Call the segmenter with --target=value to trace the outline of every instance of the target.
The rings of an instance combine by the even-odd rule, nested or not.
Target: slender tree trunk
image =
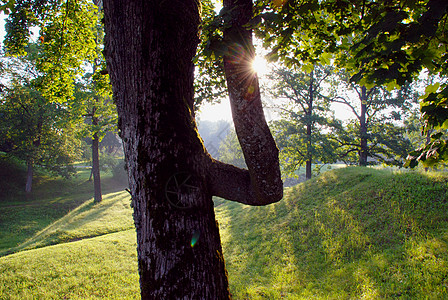
[[[27,193],[31,193],[32,189],[33,173],[33,161],[34,160],[31,159],[27,160],[27,173],[25,191]]]
[[[264,180],[264,185],[248,171],[215,161],[208,154],[198,136],[193,113],[193,91],[194,68],[192,61],[198,44],[199,2],[194,0],[172,1],[150,1],[104,0],[106,39],[105,52],[119,118],[120,135],[123,141],[129,177],[129,183],[134,209],[134,219],[137,233],[139,274],[142,299],[229,299],[228,282],[221,247],[218,226],[215,220],[212,196],[216,195],[244,203],[258,205],[268,204],[282,199],[281,187],[273,186],[272,181],[282,181],[272,175]],[[276,173],[275,167],[270,168]],[[275,150],[269,152],[275,154]]]
[[[367,166],[368,152],[368,142],[367,125],[366,121],[367,105],[367,91],[366,87],[363,86],[361,89],[361,111],[359,120],[360,122],[360,144],[359,161],[359,165],[362,166]]]
[[[307,122],[306,128],[307,142],[307,147],[306,152],[307,150],[306,171],[306,179],[310,179],[312,176],[312,124],[313,101],[314,99],[314,84],[313,86],[314,73],[312,72],[311,71],[310,78],[309,95],[307,111],[306,110]]]
[[[92,145],[92,170],[94,186],[94,203],[98,203],[102,201],[101,180],[100,175],[99,154],[99,140],[98,133],[93,134]],[[94,126],[97,125],[97,119],[93,117],[93,122],[92,122]]]
[[[224,57],[224,67],[235,129],[245,158],[256,199],[264,199],[270,203],[273,198],[282,197],[282,185],[278,157],[278,149],[265,120],[257,75],[251,67],[255,54],[252,39],[252,31],[245,26],[251,19],[253,14],[253,5],[252,0],[224,0],[223,5],[232,15],[231,26],[224,31],[224,40],[228,41],[228,52]],[[257,201],[256,205],[263,204]]]
[[[98,131],[96,131],[93,136],[92,143],[92,167],[91,178],[93,174],[94,188],[94,203],[99,203],[102,201],[101,178],[100,174],[99,153],[99,140]],[[92,110],[92,125],[96,128],[98,125],[98,119],[95,115],[97,108],[95,105]],[[98,15],[101,8],[102,4],[100,0],[93,0],[94,4],[98,7]],[[95,73],[98,65],[99,65],[98,58],[95,58],[93,66],[93,73]],[[96,39],[95,43],[97,48],[99,47],[99,33],[96,34]],[[96,103],[98,104],[100,100],[96,94],[94,97]]]
[[[311,140],[312,126],[311,124],[307,124],[307,151],[306,170],[306,179],[310,179],[312,176],[312,148]]]
[[[431,130],[428,130],[426,134],[426,144],[427,146],[430,142],[431,140]],[[425,172],[427,172],[430,170],[428,169],[430,168],[426,167],[424,168]]]

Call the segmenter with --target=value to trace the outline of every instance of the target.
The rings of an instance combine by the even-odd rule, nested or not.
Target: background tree
[[[385,88],[379,87],[373,87],[369,89],[351,82],[342,74],[342,79],[335,89],[338,96],[334,97],[332,101],[341,103],[347,106],[355,117],[355,121],[351,121],[345,126],[336,126],[334,132],[340,146],[338,150],[342,159],[349,163],[354,163],[354,157],[351,153],[357,153],[357,157],[358,165],[365,166],[368,164],[368,157],[372,157],[375,161],[371,163],[381,162],[387,164],[402,166],[407,155],[412,145],[406,134],[402,121],[400,126],[397,122],[402,119],[404,113],[415,103],[416,98],[412,90],[409,85],[405,85],[399,90],[392,92],[388,92]]]
[[[112,100],[111,90],[107,74],[101,74],[99,61],[95,58],[92,69],[95,73],[88,73],[83,77],[82,81],[78,81],[75,92],[75,97],[81,110],[80,114],[85,118],[79,121],[84,123],[84,135],[90,138],[91,146],[92,173],[94,182],[94,202],[97,203],[102,200],[101,189],[100,169],[101,164],[100,159],[100,143],[107,132],[116,130],[117,118],[115,105]]]
[[[57,174],[67,177],[74,174],[74,169],[70,165],[76,157],[77,150],[80,145],[76,129],[74,125],[74,118],[64,105],[53,103],[44,98],[34,85],[39,84],[40,78],[34,65],[33,54],[26,57],[4,59],[8,75],[3,77],[4,81],[10,79],[4,88],[0,102],[0,146],[1,150],[26,162],[28,170],[25,189],[28,193],[32,191],[33,170],[35,165],[41,166]],[[30,45],[30,49],[36,45]]]
[[[287,175],[295,177],[295,171],[305,163],[305,178],[308,179],[312,177],[312,164],[318,162],[323,163],[327,163],[335,161],[335,157],[331,153],[333,148],[325,132],[330,125],[329,115],[330,103],[327,97],[323,96],[325,86],[331,73],[331,68],[317,65],[310,72],[300,71],[293,71],[292,69],[282,68],[275,70],[270,78],[273,82],[273,86],[269,90],[271,95],[279,102],[287,102],[276,105],[280,112],[282,119],[273,123],[276,140],[281,149],[280,156],[282,160],[282,165]]]
[[[384,1],[374,1],[354,0],[350,1],[328,0],[295,2],[286,1],[258,2],[259,17],[253,22],[257,35],[264,41],[264,45],[271,48],[270,59],[279,59],[290,65],[299,62],[311,65],[317,62],[327,61],[333,56],[337,65],[350,70],[351,80],[369,89],[374,86],[388,86],[389,90],[415,80],[422,71],[426,70],[432,75],[437,75],[441,78],[447,75],[448,13],[448,1],[442,0],[408,1],[404,0]],[[448,95],[447,81],[427,86],[427,91],[421,100],[421,111],[425,120],[424,135],[433,130],[448,128],[446,102]],[[430,137],[430,143],[412,154],[409,159],[409,165],[414,166],[420,161],[431,163],[447,159],[447,143],[443,132],[434,132]]]
[[[8,55],[24,55],[26,51],[25,44],[29,41],[31,32],[29,28],[36,25],[40,30],[38,40],[40,44],[39,51],[36,61],[36,68],[40,73],[40,84],[36,87],[43,96],[51,101],[68,105],[73,112],[77,111],[79,115],[84,109],[84,115],[88,116],[92,125],[89,129],[93,138],[92,149],[92,169],[94,176],[95,195],[94,196],[95,202],[101,201],[101,190],[98,147],[102,134],[99,129],[104,127],[105,117],[100,121],[100,115],[111,114],[111,102],[107,107],[100,98],[104,97],[108,79],[104,72],[104,60],[101,53],[101,45],[103,33],[99,20],[98,1],[83,0],[79,1],[40,1],[22,0],[3,5],[9,14],[5,27],[7,31],[4,43]],[[93,71],[88,90],[96,92],[84,103],[79,102],[79,88],[78,92],[78,99],[75,99],[75,86],[89,63]],[[112,118],[111,122],[117,122]],[[97,102],[96,107],[93,102]]]

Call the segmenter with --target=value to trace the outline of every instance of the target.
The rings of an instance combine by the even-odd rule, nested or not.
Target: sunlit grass
[[[447,175],[410,173],[374,170],[367,168],[349,168],[325,173],[320,177],[307,182],[287,191],[284,201],[265,207],[251,207],[230,203],[217,206],[216,212],[220,227],[232,293],[235,299],[384,299],[389,298],[420,299],[443,299],[448,297],[448,255],[447,251],[448,233]]]
[[[136,253],[135,230],[128,230],[91,239],[26,251],[0,258],[0,299],[139,299],[139,290]]]
[[[52,227],[53,222],[59,221],[61,225],[61,218],[67,218],[67,214],[71,212],[71,217],[75,216],[72,211],[78,209],[80,205],[91,205],[93,201],[93,183],[88,180],[91,171],[87,169],[79,169],[77,176],[70,180],[51,177],[47,175],[40,175],[36,178],[33,192],[30,196],[20,192],[14,194],[0,195],[0,256],[32,246],[41,246],[77,238],[76,235],[71,235],[68,224],[61,228]],[[110,174],[102,174],[102,183],[103,193],[106,194],[120,190],[124,191],[124,185],[115,181]],[[122,203],[117,207],[126,206],[131,217],[131,210],[129,206],[129,195],[124,192],[115,196],[121,198]],[[91,230],[90,236],[95,236],[101,233],[106,233],[111,231],[99,230],[96,235],[94,225]],[[21,177],[16,172],[12,171],[14,180]],[[108,202],[109,196],[105,196],[106,201],[99,206],[104,207]],[[83,222],[92,222],[93,215],[90,219],[86,218]],[[52,237],[45,233],[51,232],[51,228],[54,228]],[[118,228],[124,228],[122,224]]]
[[[347,168],[327,172],[318,177],[287,190],[281,202],[264,207],[252,207],[217,199],[215,209],[220,231],[233,299],[448,299],[448,175],[437,173],[426,174],[364,168]],[[0,258],[0,299],[138,299],[138,280],[136,256],[135,231],[132,227],[132,217],[127,192],[108,193],[101,204],[93,206],[91,197],[36,234],[28,234],[29,246],[83,239],[79,241],[25,251]],[[119,230],[123,231],[92,238],[85,238]]]
[[[134,228],[132,216],[132,210],[130,206],[130,198],[128,192],[118,192],[103,195],[103,201],[97,204],[93,204],[93,198],[85,202],[58,220],[37,233],[13,250],[22,250],[77,240],[85,238],[98,236],[114,232],[128,230]]]

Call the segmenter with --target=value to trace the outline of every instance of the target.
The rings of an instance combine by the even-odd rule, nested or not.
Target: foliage
[[[348,1],[330,0],[314,1],[258,1],[258,16],[254,19],[253,26],[258,36],[263,40],[264,46],[272,49],[269,57],[273,60],[279,59],[290,65],[301,63],[308,69],[317,62],[329,63],[332,57],[336,64],[350,71],[351,80],[369,88],[376,86],[386,85],[389,90],[416,79],[423,70],[428,70],[432,74],[437,74],[442,78],[447,76],[447,61],[448,3],[442,0],[408,1],[404,0],[384,1],[370,1],[352,0]],[[427,85],[427,92],[421,99],[421,111],[425,119],[424,134],[436,130],[443,129],[448,117],[446,103],[448,96],[448,87],[445,80],[439,84]],[[446,160],[446,139],[443,133],[433,135],[429,144],[413,153],[408,164],[414,166],[420,161],[433,162]]]
[[[26,55],[18,57],[3,57],[2,62],[5,69],[2,74],[3,86],[0,103],[0,113],[2,117],[0,121],[0,129],[1,133],[0,144],[4,152],[26,161],[29,167],[41,166],[57,174],[67,177],[74,174],[74,169],[70,165],[77,157],[80,142],[78,138],[79,129],[76,125],[76,117],[68,102],[53,102],[43,96],[39,88],[42,83],[42,74],[38,69],[37,64],[42,48],[39,44],[28,44],[25,49]]]
[[[219,17],[216,15],[214,2],[209,0],[201,0],[202,13],[201,36],[201,42],[198,48],[195,62],[197,67],[194,84],[195,86],[195,100],[194,107],[197,111],[202,103],[207,102],[211,103],[221,101],[218,99],[227,93],[225,80],[224,76],[223,61],[221,56],[215,56],[213,52],[209,50],[214,48],[215,41],[213,39],[209,39],[219,27]]]
[[[438,78],[433,76],[428,79],[428,84],[425,90],[425,94],[421,98],[421,102],[420,106],[423,113],[422,120],[422,135],[425,136],[425,142],[417,149],[409,154],[406,166],[415,167],[420,162],[426,167],[431,167],[440,162],[446,162],[447,156],[447,148],[446,137],[447,131],[446,112],[444,112],[442,96],[435,93],[441,85],[447,85],[447,78]],[[431,101],[435,101],[437,103],[431,103]]]
[[[100,142],[108,131],[116,131],[116,126],[118,119],[115,105],[112,100],[112,89],[110,82],[109,75],[105,72],[106,66],[105,60],[102,53],[104,33],[102,26],[96,17],[97,22],[93,28],[95,37],[95,55],[84,61],[85,67],[92,72],[85,72],[82,77],[78,77],[75,84],[74,91],[75,105],[79,115],[83,116],[87,126],[84,127],[84,135],[90,137],[97,136]]]
[[[334,55],[339,65],[350,69],[356,76],[352,79],[359,79],[362,85],[375,82],[377,86],[392,80],[401,85],[415,77],[423,67],[433,72],[441,71],[446,61],[446,29],[447,5],[445,1],[436,0],[414,1],[397,0],[391,1],[366,1],[356,0],[344,1],[330,0],[320,1],[314,0],[305,2],[293,1],[257,1],[259,14],[254,27],[267,46],[273,49],[270,55],[288,62],[313,62],[324,61]]]
[[[4,151],[27,162],[42,166],[49,170],[64,176],[69,176],[74,170],[68,165],[75,160],[79,142],[76,136],[76,130],[70,120],[70,115],[61,104],[54,103],[50,103],[45,99],[33,88],[17,85],[9,89],[2,101],[0,107],[0,143]]]
[[[116,107],[112,100],[111,89],[108,76],[99,74],[99,71],[93,74],[87,74],[76,84],[74,97],[79,116],[82,116],[84,120],[79,120],[80,124],[83,128],[83,135],[92,138],[96,133],[100,142],[108,131],[116,131],[117,118]]]
[[[26,53],[26,45],[30,42],[31,27],[36,26],[40,29],[38,39],[41,51],[36,58],[36,68],[41,73],[40,84],[36,86],[43,96],[52,101],[59,102],[67,102],[73,99],[74,87],[74,81],[77,76],[82,73],[84,61],[95,56],[95,36],[94,31],[97,20],[94,7],[88,0],[74,1],[70,0],[64,1],[55,0],[41,1],[19,0],[21,1],[7,1],[7,9],[9,13],[5,28],[7,33],[4,42],[6,51],[8,55],[20,56]]]
[[[283,60],[288,66],[300,65],[309,72],[316,63],[328,64],[333,60],[340,67],[350,70],[351,79],[367,87],[385,85],[390,89],[414,80],[424,68],[432,74],[439,74],[441,78],[447,75],[447,3],[443,0],[406,1],[402,0],[386,1],[340,0],[308,1],[254,1],[256,7],[255,16],[248,26],[253,28],[265,47],[270,49],[270,60]],[[39,1],[22,0],[18,1],[3,1],[0,9],[8,14],[6,44],[9,54],[20,54],[28,42],[31,26],[39,26],[41,30],[39,39],[45,49],[39,69],[48,73],[43,79],[42,92],[51,99],[71,97],[73,88],[73,79],[79,70],[83,60],[93,55],[95,46],[93,30],[96,18],[93,7],[88,1],[57,1],[53,0]],[[196,110],[203,101],[214,101],[224,93],[225,85],[222,67],[222,55],[229,51],[228,43],[224,41],[222,32],[229,24],[230,12],[224,9],[217,15],[212,1],[202,0],[201,45],[195,60],[199,68],[196,78]],[[421,101],[421,107],[425,120],[424,133],[441,130],[442,134],[433,134],[430,143],[413,154],[410,159],[412,165],[423,160],[430,162],[445,159],[446,144],[443,132],[447,117],[445,103],[448,96],[447,82],[443,81],[429,86]]]

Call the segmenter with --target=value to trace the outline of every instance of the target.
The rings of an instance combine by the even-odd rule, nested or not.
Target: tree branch
[[[281,179],[278,154],[278,149],[267,125],[264,115],[261,99],[258,80],[256,73],[252,71],[251,66],[254,56],[254,50],[252,40],[252,31],[245,26],[252,19],[252,0],[224,0],[223,4],[233,15],[231,26],[224,31],[224,39],[228,42],[229,48],[239,51],[231,51],[224,56],[224,66],[235,129],[243,152],[248,171],[215,161],[212,162],[209,168],[209,181],[211,185],[213,194],[230,200],[252,205],[264,205],[279,201],[283,196],[283,185]]]

